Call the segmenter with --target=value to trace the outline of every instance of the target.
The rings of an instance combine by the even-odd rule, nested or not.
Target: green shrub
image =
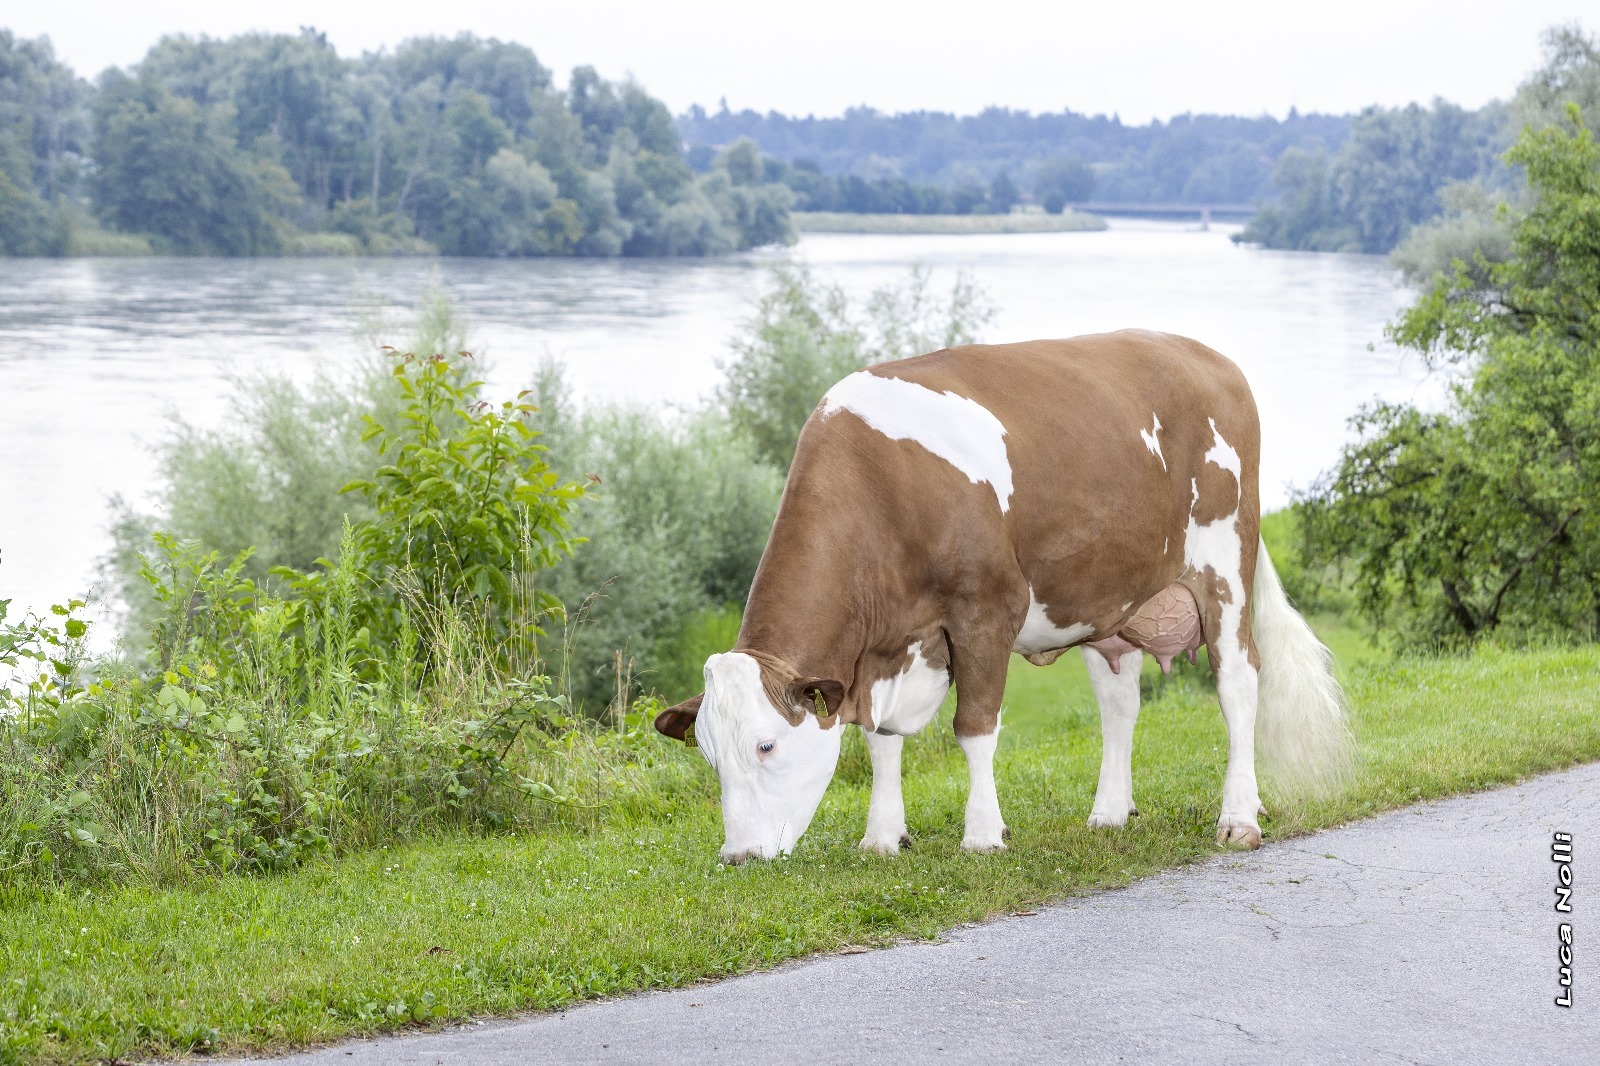
[[[284,250],[286,255],[311,257],[324,256],[338,257],[359,256],[366,253],[367,247],[360,238],[349,233],[329,232],[291,234],[286,240]]]
[[[573,547],[567,538],[569,506],[584,493],[577,483],[564,483],[542,458],[545,450],[529,420],[537,408],[518,399],[495,406],[478,398],[481,381],[461,380],[472,355],[464,351],[454,356],[395,354],[394,377],[402,403],[392,424],[368,413],[366,439],[376,441],[379,456],[387,461],[371,478],[354,480],[340,491],[360,493],[372,511],[372,519],[357,523],[352,536],[371,584],[357,611],[378,639],[393,643],[400,635],[408,601],[434,613],[448,606],[476,613],[497,647],[509,636],[522,643],[537,632],[538,616],[561,607],[559,601],[536,585],[534,574],[550,567]],[[305,578],[300,590],[312,590],[320,574]]]
[[[565,469],[595,475],[580,522],[587,541],[553,571],[552,591],[567,605],[571,616],[563,639],[561,671],[577,704],[593,711],[615,698],[618,656],[637,691],[681,692],[683,684],[697,685],[705,654],[686,662],[682,633],[709,612],[742,607],[776,511],[782,476],[756,458],[749,443],[714,416],[703,412],[672,423],[649,411],[612,408],[573,412],[555,368],[547,368],[538,391],[541,423],[546,428],[553,461]]]
[[[678,698],[698,690],[705,656],[734,645],[744,601],[775,513],[783,476],[749,431],[715,406],[670,417],[646,410],[574,407],[554,363],[543,369],[531,392],[497,406],[484,401],[458,313],[435,295],[416,324],[420,357],[392,352],[385,371],[303,387],[270,377],[238,385],[232,417],[222,430],[198,430],[179,420],[161,452],[166,487],[156,516],[120,511],[117,554],[107,562],[130,606],[123,658],[86,663],[79,604],[4,629],[5,663],[25,669],[0,717],[0,881],[169,880],[220,869],[270,869],[439,826],[484,830],[602,816],[605,809],[655,804],[636,777],[661,754],[646,734],[656,692]],[[766,359],[747,379],[779,396],[821,390],[814,364],[787,365],[784,345],[806,323],[832,323],[811,351],[842,341],[851,358],[839,370],[957,338],[988,313],[963,280],[948,305],[929,298],[926,273],[875,295],[858,315],[832,290],[786,268],[742,348]],[[590,476],[584,489],[554,472]]]

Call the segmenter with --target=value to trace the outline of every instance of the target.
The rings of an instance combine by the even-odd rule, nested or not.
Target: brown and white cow
[[[1248,384],[1234,363],[1196,341],[1142,330],[1067,339],[949,349],[856,372],[830,389],[803,429],[771,537],[754,580],[735,649],[707,660],[704,693],[657,716],[660,732],[696,744],[721,778],[727,862],[787,853],[805,831],[835,770],[844,723],[864,730],[875,774],[863,848],[893,854],[907,838],[899,771],[903,739],[929,724],[953,682],[957,695],[953,727],[971,771],[963,848],[1000,850],[1007,835],[995,790],[993,764],[1009,656],[1016,651],[1040,666],[1080,644],[1101,709],[1104,757],[1089,825],[1121,827],[1132,812],[1131,751],[1144,652],[1163,662],[1207,644],[1230,741],[1217,841],[1253,847],[1261,841],[1254,753],[1259,708],[1263,753],[1288,786],[1326,784],[1343,773],[1350,737],[1329,655],[1287,601],[1258,539],[1258,418]]]

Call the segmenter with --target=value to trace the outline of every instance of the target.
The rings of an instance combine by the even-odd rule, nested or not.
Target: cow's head
[[[704,693],[659,714],[654,723],[659,732],[697,747],[720,777],[725,836],[721,859],[736,865],[751,857],[770,858],[789,852],[808,826],[836,767],[841,745],[840,710],[845,686],[837,680],[803,677],[781,660],[756,652],[737,651],[711,656],[704,669]]]

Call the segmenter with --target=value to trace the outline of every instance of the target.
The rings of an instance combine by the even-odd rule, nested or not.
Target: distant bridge
[[[1198,218],[1203,225],[1208,225],[1213,217],[1238,219],[1251,217],[1257,208],[1252,203],[1196,203],[1108,201],[1081,203],[1070,205],[1076,210],[1100,215],[1130,217],[1171,217]]]

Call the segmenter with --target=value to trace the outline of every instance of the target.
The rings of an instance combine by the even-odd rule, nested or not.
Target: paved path
[[[299,1064],[714,1063],[1041,1062],[1206,1063],[1579,1063],[1599,1061],[1600,1050],[1600,770],[1599,764],[1544,777],[1510,789],[1439,802],[1151,878],[1126,889],[1073,900],[1038,913],[957,930],[944,943],[814,959],[721,983],[579,1007],[562,1013],[432,1034],[366,1041],[276,1061]],[[1574,857],[1575,1007],[1557,1008],[1558,929],[1550,835],[1557,830],[1574,834]]]

